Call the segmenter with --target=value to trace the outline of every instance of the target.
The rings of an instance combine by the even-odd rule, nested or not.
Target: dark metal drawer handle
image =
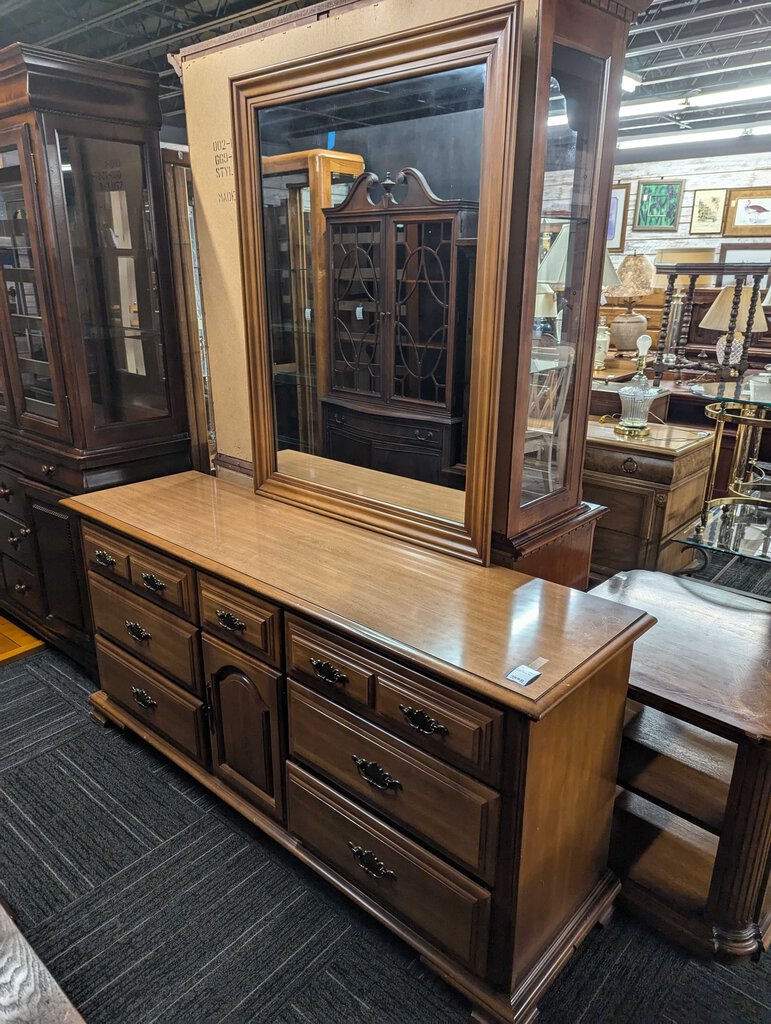
[[[434,432],[429,430],[430,431],[423,432],[419,429],[414,430],[414,436],[417,440],[422,441],[428,441],[434,438]]]
[[[315,675],[323,681],[335,685],[345,685],[348,681],[347,675],[333,665],[328,661],[311,657],[309,660],[314,670]]]
[[[333,417],[333,421],[337,424],[343,424],[347,421],[345,415],[338,413],[334,413]]]
[[[51,464],[41,464],[41,470],[44,475],[49,476],[54,474],[56,470],[56,466]]]
[[[11,545],[15,548],[18,548],[22,540],[27,538],[32,532],[30,528],[25,527],[21,527],[18,532],[18,534],[9,533],[8,540]]]
[[[143,689],[135,687],[132,687],[132,692],[134,700],[138,705],[144,709],[152,711],[157,707],[157,702]]]
[[[347,845],[351,849],[353,856],[357,863],[364,872],[371,877],[377,879],[391,878],[396,879],[395,872],[385,867],[384,863],[371,851],[355,844],[349,841]]]
[[[621,468],[624,473],[631,475],[637,472],[638,466],[637,462],[631,457],[628,457],[622,464]]]
[[[0,499],[4,500],[9,501],[13,494],[13,490],[3,483],[0,487]]]
[[[394,778],[375,761],[369,761],[356,755],[352,755],[352,759],[355,764],[360,775],[366,782],[374,788],[384,791],[403,789],[401,782]]]
[[[411,727],[418,732],[425,735],[448,735],[448,728],[433,718],[423,709],[417,709],[400,703],[399,707]]]
[[[150,591],[156,593],[164,591],[166,588],[166,584],[153,573],[142,572],[143,586]]]
[[[14,592],[15,592],[24,597],[30,589],[30,585],[22,582],[17,582],[13,588]]]
[[[247,628],[246,623],[241,620],[233,613],[227,610],[218,609],[216,612],[216,617],[220,625],[225,629],[232,632],[244,631]]]
[[[125,624],[127,631],[132,638],[140,642],[148,641],[152,638],[152,634],[139,623],[135,621],[125,620]]]
[[[113,568],[116,564],[116,559],[103,549],[97,549],[94,554],[95,559],[98,564],[106,568]]]

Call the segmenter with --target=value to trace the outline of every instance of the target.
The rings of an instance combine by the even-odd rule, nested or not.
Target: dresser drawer
[[[36,566],[34,536],[33,529],[27,522],[18,520],[0,511],[0,551],[14,560],[32,569]]]
[[[6,467],[0,467],[0,510],[20,520],[24,520],[26,516],[26,503],[24,493],[20,487],[17,474]]]
[[[197,621],[197,614],[194,573],[190,567],[116,534],[88,525],[83,525],[83,544],[87,564],[89,568],[103,575],[116,578],[129,584],[143,595],[151,598],[160,605],[193,621]]]
[[[2,564],[6,598],[21,609],[26,609],[42,619],[46,615],[42,584],[37,573],[26,567],[3,555]]]
[[[373,717],[421,748],[453,763],[495,785],[500,781],[503,715],[498,709],[413,671],[405,669],[385,657],[370,653],[366,648],[289,614],[286,618],[287,672],[302,679],[313,680],[315,686],[328,695],[343,698],[368,706]]]
[[[214,634],[243,649],[259,656],[275,667],[281,667],[281,612],[278,607],[225,582],[200,573],[198,577],[201,621],[202,626]]]
[[[392,909],[430,939],[478,973],[483,974],[486,968],[491,899],[490,893],[397,831],[291,762],[288,766],[288,827],[303,843],[377,902]]]
[[[197,628],[174,615],[94,574],[88,573],[95,628],[127,649],[139,659],[152,665],[192,691],[202,695],[203,691],[199,638]]]
[[[500,809],[500,800],[496,792],[295,682],[289,681],[289,732],[291,753],[377,808],[488,882],[493,880]]]
[[[201,764],[208,764],[207,731],[202,702],[169,682],[156,672],[102,637],[97,637],[95,642],[101,688],[114,700],[126,708],[134,716],[143,721],[154,731],[162,735]]]

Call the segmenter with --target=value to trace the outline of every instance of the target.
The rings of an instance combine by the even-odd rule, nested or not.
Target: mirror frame
[[[516,2],[495,11],[465,16],[419,29],[328,51],[313,58],[278,64],[234,78],[231,83],[235,169],[249,375],[255,489],[258,494],[286,502],[479,563],[489,565],[500,369],[503,337],[509,237],[513,191],[519,49],[518,24],[520,5]],[[475,308],[473,330],[468,452],[464,522],[459,523],[280,473],[277,467],[264,261],[260,153],[256,114],[264,107],[479,63],[486,64]]]

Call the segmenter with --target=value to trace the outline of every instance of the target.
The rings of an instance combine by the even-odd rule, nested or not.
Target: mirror
[[[464,522],[477,238],[486,65],[478,64],[257,109],[254,114],[259,142],[271,391],[278,473],[457,523]]]

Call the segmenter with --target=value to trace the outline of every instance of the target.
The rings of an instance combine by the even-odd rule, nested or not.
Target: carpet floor
[[[430,973],[406,947],[233,812],[131,735],[97,726],[86,714],[90,681],[62,656],[46,650],[0,670],[0,894],[13,909],[25,936],[89,1024],[467,1024],[468,1004]],[[591,933],[542,1002],[540,1024],[767,1024],[771,1019],[771,957],[734,966],[696,961],[627,915],[618,913],[609,928]]]

